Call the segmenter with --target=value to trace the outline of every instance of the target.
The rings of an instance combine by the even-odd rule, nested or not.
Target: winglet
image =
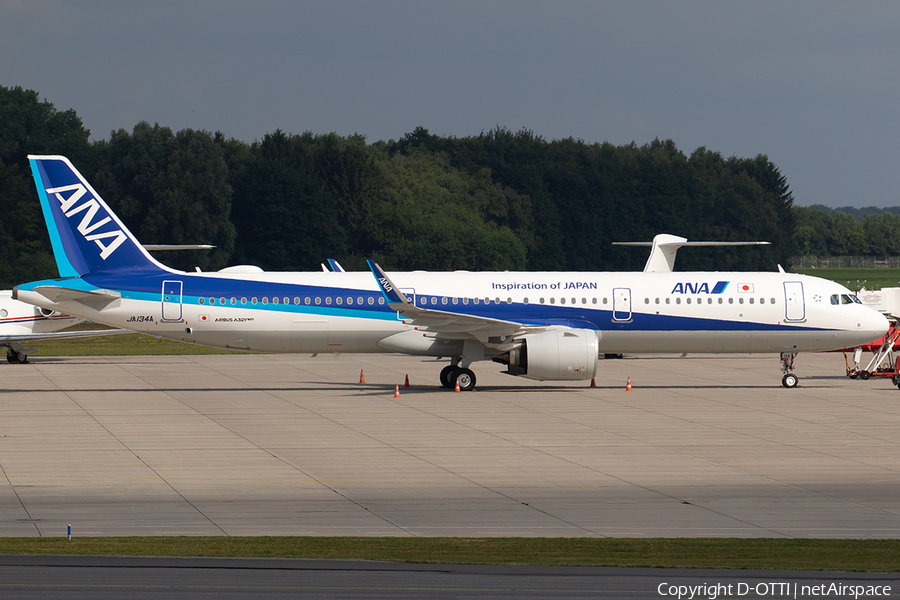
[[[401,304],[405,306],[412,306],[408,299],[402,294],[380,266],[374,260],[366,260],[382,292],[389,304]]]
[[[328,258],[327,261],[333,272],[345,272],[345,269],[334,259]]]

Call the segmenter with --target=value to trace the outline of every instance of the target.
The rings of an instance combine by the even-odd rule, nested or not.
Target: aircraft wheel
[[[867,371],[864,370],[859,373],[859,378],[863,380],[867,380],[871,377],[871,373]]]
[[[10,350],[10,351],[7,352],[7,359],[8,363],[13,364],[15,364],[19,362],[18,355],[18,353],[14,352]]]
[[[451,373],[459,367],[452,365],[448,365],[441,370],[439,378],[441,385],[445,388],[452,389],[456,386],[454,382],[451,378]]]
[[[476,378],[474,372],[466,368],[458,368],[450,375],[455,382],[459,384],[460,391],[470,391],[474,389],[476,381]]]
[[[799,380],[797,376],[792,373],[789,373],[784,375],[782,382],[783,387],[788,388],[792,388],[797,387]]]

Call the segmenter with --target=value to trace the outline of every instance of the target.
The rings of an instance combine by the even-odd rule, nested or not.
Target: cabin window
[[[561,298],[560,300],[560,304],[564,304],[566,303],[566,299],[565,298]]]
[[[348,306],[353,305],[353,301],[352,297],[349,297],[346,299]]]
[[[215,305],[216,301],[215,302],[215,298],[211,297],[209,299],[209,304],[211,305]],[[833,300],[832,303],[834,304],[838,304],[838,302]],[[833,296],[833,298],[837,298],[837,296]]]
[[[251,303],[252,305],[256,305],[257,303],[257,299],[256,297],[252,297],[251,299]]]
[[[665,300],[665,304],[670,304],[670,298],[667,297]]]
[[[226,303],[226,299],[223,297],[222,296],[219,300],[219,301],[221,305],[225,305]]]
[[[473,303],[473,304],[478,305],[480,300],[477,297],[472,299]]]
[[[442,297],[441,300],[441,304],[443,305],[447,305],[448,303],[448,298],[446,297]]]
[[[462,300],[463,305],[468,305],[469,299],[464,297]]]
[[[232,305],[236,305],[236,298],[232,297],[231,299],[230,297],[230,304]]]
[[[198,297],[198,302],[201,306],[202,305],[205,303],[205,298],[201,297],[199,299]],[[5,317],[7,315],[1,315]]]
[[[539,300],[539,303],[543,305],[544,303],[545,305],[545,298],[541,297]]]
[[[646,303],[644,304],[648,304],[650,303],[650,299],[649,298],[645,298],[644,302]]]
[[[770,303],[772,304],[776,304],[776,300],[773,296],[773,298],[771,298]]]
[[[607,299],[605,296],[602,300],[602,304],[606,305],[607,303]]]
[[[527,305],[529,302],[529,298],[527,297],[526,296],[523,300],[523,304]]]
[[[552,297],[550,299],[550,305],[555,304],[555,299],[556,298]]]
[[[744,303],[744,299],[743,298],[739,298],[738,302],[739,304],[743,304]]]
[[[582,304],[585,305],[587,304],[587,300],[586,298],[582,298]]]
[[[592,304],[596,305],[597,303],[597,298],[595,297],[593,298],[592,299]]]
[[[286,304],[290,304],[290,299],[288,297],[284,297],[283,299],[283,303]]]
[[[327,305],[331,305],[332,303],[332,298],[330,297],[325,297],[325,304]]]
[[[734,303],[734,298],[730,297],[728,300],[729,305]]]
[[[676,298],[676,304],[681,304],[681,298],[679,297],[680,298]]]
[[[242,305],[246,305],[247,303],[247,299],[246,297],[242,297],[240,301]]]
[[[458,298],[454,297],[452,299],[452,303],[453,305],[457,305],[458,303]]]
[[[267,297],[263,297],[261,301],[263,305],[267,305],[268,303],[268,299]]]
[[[305,297],[304,300],[304,304],[306,305],[310,305],[311,301],[310,297]]]
[[[335,301],[337,305],[342,305],[343,301],[344,300],[340,297],[336,297]]]
[[[508,305],[512,303],[512,298],[510,297],[508,297],[506,301],[506,302]]]
[[[723,298],[719,297],[721,298],[718,298],[718,304],[723,304]]]
[[[279,304],[279,298],[277,297],[273,297],[272,301],[275,305]]]
[[[657,298],[655,298],[655,304],[660,304],[660,300],[657,296]]]
[[[691,304],[691,298],[690,297],[686,298],[686,304]]]
[[[299,305],[301,301],[299,297],[294,297],[293,300],[293,304],[298,305]]]
[[[571,304],[575,305],[576,303],[576,298],[572,298],[571,300]]]
[[[378,299],[378,303],[379,305],[383,305],[385,304],[385,300],[384,297],[379,297]]]

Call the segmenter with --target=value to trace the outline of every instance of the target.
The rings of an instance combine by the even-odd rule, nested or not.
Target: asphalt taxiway
[[[500,374],[500,365],[477,363],[478,387],[473,393],[453,393],[436,385],[443,362],[396,355],[346,355],[265,355],[35,358],[31,365],[0,365],[0,536],[63,536],[71,523],[74,536],[181,535],[596,536],[684,536],[900,538],[900,392],[886,380],[853,381],[844,377],[842,354],[801,354],[796,364],[802,387],[782,389],[777,355],[656,356],[600,361],[596,389],[582,383],[531,382]],[[413,385],[402,388],[407,373]],[[634,390],[624,391],[629,376]],[[358,383],[361,368],[367,383]]]

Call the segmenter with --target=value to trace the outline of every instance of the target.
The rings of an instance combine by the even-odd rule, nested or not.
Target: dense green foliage
[[[861,219],[842,211],[824,211],[813,208],[795,207],[797,230],[795,254],[821,256],[869,255],[892,256],[900,256],[900,215],[886,210],[880,213],[868,213]]]
[[[570,139],[547,141],[527,130],[514,132],[501,128],[464,138],[434,136],[421,127],[398,140],[369,143],[361,136],[271,133],[251,144],[207,132],[138,123],[131,132],[121,129],[94,143],[73,110],[59,111],[32,91],[0,87],[0,179],[5,201],[0,220],[0,286],[57,275],[26,157],[28,153],[64,154],[70,158],[141,242],[157,244],[214,243],[214,251],[159,254],[160,260],[178,268],[211,270],[234,264],[255,264],[267,270],[317,270],[324,258],[335,258],[351,269],[364,269],[364,259],[375,258],[389,269],[552,270],[630,270],[643,268],[647,249],[610,245],[614,241],[650,241],[657,233],[669,233],[695,240],[768,240],[772,247],[683,250],[677,269],[773,269],[796,252],[793,199],[785,178],[765,155],[742,159],[699,148],[687,157],[671,140],[621,146]]]

